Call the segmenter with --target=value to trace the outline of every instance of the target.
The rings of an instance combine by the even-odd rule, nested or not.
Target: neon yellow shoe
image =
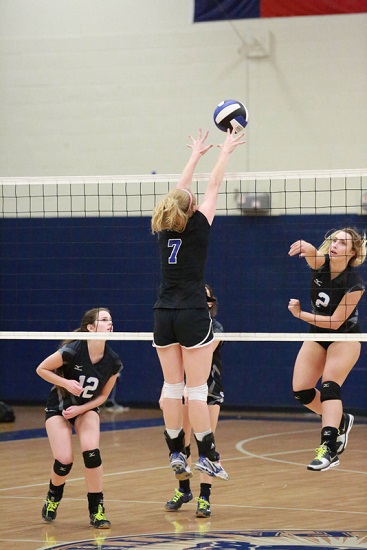
[[[175,494],[172,499],[168,501],[165,505],[165,509],[168,511],[173,512],[178,511],[181,507],[183,503],[187,503],[193,499],[193,496],[191,490],[187,493],[183,492],[179,489],[175,489]]]
[[[91,514],[90,517],[90,525],[98,529],[107,529],[111,528],[111,524],[109,520],[107,520],[107,519],[104,512],[105,512],[103,504],[99,504],[96,512]]]
[[[57,509],[61,501],[62,500],[56,501],[55,502],[54,497],[49,498],[47,495],[45,503],[42,509],[42,516],[44,520],[50,522],[55,520],[56,518],[57,513]]]
[[[196,513],[196,517],[199,518],[207,518],[211,516],[210,502],[203,497],[198,497],[195,499],[198,503]]]

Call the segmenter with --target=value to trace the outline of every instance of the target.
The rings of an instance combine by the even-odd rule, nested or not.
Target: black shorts
[[[210,314],[207,308],[193,309],[172,309],[158,308],[154,310],[154,326],[153,345],[160,348],[167,347],[179,343],[182,347],[189,348],[201,347],[212,342],[214,338]]]
[[[341,330],[335,332],[337,333],[360,333],[360,325],[357,323],[347,330]],[[327,351],[328,347],[335,341],[316,341],[316,342]],[[320,329],[316,327],[311,327],[309,332],[312,333],[325,333],[329,331],[321,329]]]
[[[317,345],[318,344],[326,350],[327,350],[329,346],[333,343],[335,342],[332,341],[316,341]]]
[[[47,420],[52,417],[55,416],[62,416],[62,411],[54,409],[51,409],[45,408],[46,416],[45,414],[45,419]],[[74,426],[77,416],[67,420]],[[90,410],[94,410],[97,414],[100,414],[100,410],[98,406],[97,408],[90,409]]]

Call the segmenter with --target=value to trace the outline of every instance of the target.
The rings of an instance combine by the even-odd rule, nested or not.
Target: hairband
[[[185,188],[181,188],[181,190],[185,192],[189,195],[190,199],[188,210],[191,208],[193,200],[193,196],[191,192],[190,190],[189,192],[189,190]]]

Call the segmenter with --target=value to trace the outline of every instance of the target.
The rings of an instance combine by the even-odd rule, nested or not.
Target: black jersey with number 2
[[[204,276],[210,230],[208,219],[198,210],[189,218],[185,229],[182,233],[166,230],[159,232],[158,237],[160,252],[162,280],[154,308],[184,309],[199,308],[207,308]]]
[[[88,350],[87,341],[83,340],[79,341],[76,340],[66,344],[58,350],[62,354],[63,364],[58,371],[64,378],[78,381],[83,388],[83,390],[80,396],[73,395],[66,391],[63,397],[61,393],[55,386],[51,389],[46,406],[46,410],[50,410],[54,409],[61,411],[72,405],[81,405],[100,395],[103,388],[111,377],[119,372],[122,368],[122,364],[118,355],[106,344],[104,354],[100,361],[94,364],[91,362]]]
[[[354,267],[348,265],[345,270],[333,279],[331,279],[330,266],[330,259],[329,255],[325,255],[325,262],[322,267],[317,270],[312,270],[311,285],[311,301],[313,313],[326,316],[331,316],[334,312],[345,294],[359,290],[365,291],[365,286],[361,276]],[[340,332],[359,332],[358,317],[358,309],[356,307],[348,318],[337,331]],[[311,332],[323,332],[332,330],[311,325]]]

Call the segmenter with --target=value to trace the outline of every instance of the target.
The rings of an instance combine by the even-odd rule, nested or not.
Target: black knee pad
[[[59,476],[64,476],[68,475],[73,465],[73,463],[68,464],[64,464],[59,461],[56,459],[54,462],[53,469],[55,473]]]
[[[311,403],[314,399],[316,395],[316,391],[314,387],[310,389],[303,390],[297,391],[293,391],[293,394],[294,398],[304,405]]]
[[[101,457],[99,449],[93,449],[95,450],[90,450],[82,452],[83,456],[85,467],[90,469],[99,467],[102,463]]]
[[[329,400],[341,400],[341,387],[335,382],[331,381],[327,381],[322,383],[321,391],[321,395],[320,397],[322,402]]]

